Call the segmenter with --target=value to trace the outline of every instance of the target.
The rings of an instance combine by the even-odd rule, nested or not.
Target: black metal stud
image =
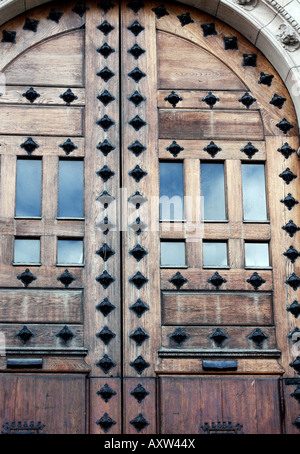
[[[111,31],[115,29],[115,27],[110,24],[107,20],[105,20],[96,28],[98,29],[106,36],[108,36]]]
[[[290,260],[291,260],[291,264],[292,262],[293,264],[300,255],[300,254],[293,246],[289,246],[291,247],[285,252],[282,254],[285,256]]]
[[[104,317],[106,317],[116,308],[115,305],[112,304],[107,297],[103,299],[101,303],[99,303],[96,307],[97,310],[101,312]]]
[[[97,99],[101,101],[102,102],[104,106],[106,106],[110,103],[115,100],[115,98],[108,90],[104,90],[101,94],[97,96]]]
[[[296,205],[300,203],[290,194],[292,193],[288,193],[288,194],[285,198],[281,200],[281,204],[282,203],[287,207],[289,211],[293,209],[292,208]]]
[[[215,96],[212,92],[209,92],[207,96],[201,100],[204,102],[212,109],[215,105],[216,103],[220,101],[220,99]]]
[[[33,337],[36,336],[32,332],[27,326],[23,326],[23,328],[14,336],[20,339],[25,346],[29,340]]]
[[[97,49],[98,54],[99,53],[106,59],[113,53],[115,52],[115,49],[108,45],[108,43],[104,43],[101,47]]]
[[[136,260],[138,262],[139,262],[149,253],[139,244],[137,244],[133,249],[129,251],[129,254],[133,256]]]
[[[300,404],[300,386],[298,385],[296,389],[291,395],[291,397],[294,397]]]
[[[271,104],[279,108],[279,109],[283,109],[282,108],[287,99],[275,93],[270,103]]]
[[[60,275],[57,279],[59,281],[67,288],[70,286],[73,281],[77,280],[76,277],[75,277],[66,269],[64,273]]]
[[[109,417],[108,413],[104,413],[104,414],[100,420],[96,421],[97,426],[98,424],[104,432],[104,433],[108,433],[112,426],[116,424],[116,420],[115,422],[111,417]]]
[[[102,258],[104,262],[108,261],[109,259],[110,258],[115,255],[115,251],[105,243],[100,249],[96,251],[96,255],[97,254]]]
[[[184,99],[179,96],[179,95],[174,92],[176,91],[171,91],[171,95],[170,93],[164,100],[168,102],[172,105],[173,108],[175,108],[178,103]]]
[[[131,25],[126,28],[134,34],[134,36],[137,36],[145,29],[136,19]]]
[[[293,221],[294,220],[289,220],[289,222],[284,226],[281,228],[284,230],[288,233],[290,237],[293,237],[300,229]]]
[[[191,17],[189,12],[186,13],[181,15],[178,15],[177,17],[180,22],[182,27],[183,27],[191,23],[194,23],[194,21]]]
[[[137,316],[139,318],[141,318],[144,313],[148,311],[149,311],[149,306],[144,303],[139,297],[136,302],[134,304],[130,306],[130,310],[134,312]]]
[[[277,127],[286,135],[290,130],[294,128],[294,127],[285,117],[282,121],[277,124],[276,123],[276,128]]]
[[[25,142],[20,145],[20,147],[26,151],[28,155],[30,155],[40,146],[31,138],[33,137],[29,137]]]
[[[182,276],[180,272],[177,272],[173,277],[169,279],[169,282],[174,285],[177,289],[178,290],[184,285],[189,282],[188,281],[188,280]]]
[[[293,343],[295,343],[299,341],[300,339],[300,329],[297,327],[294,328],[294,329],[287,337],[292,340]]]
[[[117,394],[110,386],[106,383],[100,390],[95,393],[100,396],[104,401],[104,402],[108,403],[111,398]]]
[[[256,328],[248,337],[248,339],[252,340],[258,347],[261,347],[263,343],[267,338],[268,340],[268,336],[264,333],[258,328]]]
[[[225,50],[238,50],[238,41],[236,37],[224,37],[224,46]]]
[[[299,317],[300,313],[300,305],[297,300],[294,300],[292,304],[288,307],[287,306],[287,311],[291,313],[296,319]]]
[[[204,148],[204,152],[205,150],[213,159],[221,150],[222,152],[222,149],[216,145],[212,140],[208,146]]]
[[[251,284],[255,291],[257,291],[261,286],[262,285],[266,282],[257,272],[253,272],[255,273],[246,281],[250,284]]]
[[[17,279],[21,281],[24,285],[26,288],[35,280],[37,280],[37,278],[31,273],[29,269],[26,269],[23,273],[17,276]]]
[[[135,219],[137,220],[128,226],[139,236],[147,227],[147,225],[141,221],[140,217],[138,217]]]
[[[215,273],[211,278],[206,281],[216,287],[216,290],[220,290],[219,289],[223,284],[227,282],[227,280],[222,277],[218,272],[215,272]]]
[[[128,147],[128,151],[129,150],[137,157],[139,157],[147,148],[143,145],[137,140],[138,141],[136,141]]]
[[[115,126],[115,121],[110,118],[106,113],[101,119],[96,122],[97,125],[100,126],[106,133],[114,124]]]
[[[142,96],[139,92],[139,91],[136,90],[132,95],[128,97],[128,100],[132,102],[136,107],[140,105],[146,98]]]
[[[84,3],[80,2],[72,9],[73,12],[77,14],[81,17],[85,16],[84,15],[89,9]]]
[[[146,74],[137,67],[133,69],[128,75],[130,77],[137,83],[144,77],[146,77]]]
[[[175,159],[179,154],[180,152],[184,150],[184,148],[179,145],[176,141],[173,141],[171,145],[165,149],[170,152],[174,157]]]
[[[96,200],[101,202],[103,205],[106,210],[111,203],[115,200],[115,198],[105,190],[104,190]]]
[[[111,9],[113,9],[115,5],[109,0],[102,0],[98,3],[98,7],[103,10],[105,14]]]
[[[102,340],[102,342],[106,345],[108,345],[111,341],[113,339],[116,337],[116,334],[111,331],[106,325],[100,332],[96,334],[96,338],[97,337]]]
[[[137,345],[137,346],[141,346],[149,337],[149,336],[143,329],[139,327],[129,336]]]
[[[145,50],[140,47],[136,42],[128,51],[128,53],[129,53],[137,60],[140,56],[146,52]]]
[[[290,169],[291,168],[287,168],[286,170],[279,175],[279,177],[283,179],[288,186],[293,180],[297,178],[297,175],[293,173]]]
[[[244,105],[248,110],[255,101],[256,103],[256,98],[253,98],[250,94],[249,92],[246,92],[243,97],[241,97],[238,101]]]
[[[294,424],[296,428],[300,430],[300,417],[299,415],[293,423],[293,426]]]
[[[136,130],[134,131],[138,131],[147,124],[143,119],[141,119],[139,115],[136,115],[130,122],[129,120],[129,125],[130,125]]]
[[[115,175],[115,172],[110,169],[107,165],[104,165],[100,170],[96,172],[97,175],[101,177],[104,182],[107,182],[109,179]]]
[[[56,337],[58,337],[66,344],[70,341],[75,337],[74,333],[65,325],[62,330],[59,331],[56,335]]]
[[[144,204],[147,202],[147,198],[146,198],[138,191],[137,191],[127,200],[134,205],[135,205],[137,210]]]
[[[131,9],[134,13],[138,13],[139,10],[144,7],[144,3],[139,0],[131,0],[127,5],[127,7]]]
[[[66,92],[61,95],[60,96],[61,100],[62,98],[66,104],[67,105],[69,106],[71,103],[78,99],[78,97],[73,93],[71,89],[68,89]]]
[[[114,150],[115,150],[116,146],[115,148],[106,138],[101,144],[100,142],[96,148],[103,153],[103,154],[106,158],[110,152]]]
[[[190,337],[190,335],[185,332],[181,327],[179,327],[172,333],[168,335],[169,338],[179,346],[183,345]]]
[[[23,93],[22,96],[26,98],[31,104],[35,102],[37,98],[39,98],[41,96],[32,86],[31,88],[26,91],[28,92]]]
[[[229,336],[223,332],[220,328],[217,328],[213,333],[208,336],[211,340],[212,339],[215,344],[219,347],[221,347],[223,343],[226,339],[229,339]]]
[[[129,176],[131,176],[138,184],[147,174],[147,172],[142,169],[139,165],[136,165],[136,166],[133,170],[129,172]]]
[[[96,281],[100,283],[104,289],[107,289],[115,280],[105,269],[102,274],[96,278]]]
[[[207,24],[202,24],[201,27],[203,30],[203,36],[205,37],[210,36],[217,35],[216,28],[215,30],[215,25],[214,23],[211,23]]]
[[[160,6],[153,8],[152,9],[152,10],[155,14],[157,18],[158,19],[159,19],[169,14],[166,9],[164,5],[160,5]]]
[[[137,289],[141,289],[147,282],[148,284],[149,279],[144,276],[139,270],[133,277],[129,279],[129,282],[134,285]]]
[[[108,374],[111,369],[116,366],[116,363],[106,354],[105,354],[102,359],[97,362],[96,365],[98,367],[102,369],[105,374]]]
[[[23,30],[26,30],[31,31],[35,33],[36,33],[38,28],[39,20],[29,19],[31,18],[26,18],[25,21],[25,25],[24,23]]]
[[[300,278],[293,272],[285,282],[288,285],[295,291],[297,291],[297,290],[300,285]]]
[[[274,76],[275,75],[271,75],[261,72],[260,78],[258,82],[258,84],[262,84],[271,87]]]
[[[297,358],[291,363],[288,365],[291,367],[299,374],[300,374],[300,358],[298,355]]]
[[[146,361],[144,359],[140,354],[133,362],[130,362],[130,366],[134,368],[139,375],[141,375],[145,369],[150,367],[150,364]]]
[[[131,395],[136,399],[138,403],[142,403],[145,398],[150,394],[142,385],[143,384],[138,384],[135,389],[130,392]]]
[[[246,67],[256,67],[257,65],[257,55],[255,54],[243,54],[243,63],[242,65]]]
[[[146,427],[150,424],[141,413],[137,416],[137,417],[130,421],[130,424],[134,426],[137,432],[139,433]]]
[[[290,147],[291,146],[287,143],[285,143],[282,147],[278,149],[278,153],[279,152],[286,158],[284,159],[288,159],[292,154],[296,152],[296,150]]]
[[[109,220],[107,216],[105,218],[97,224],[97,228],[98,226],[102,231],[104,235],[108,235],[109,232],[111,228],[115,227]]]
[[[47,18],[47,20],[50,20],[56,22],[57,24],[61,21],[60,20],[64,14],[63,12],[60,12],[52,8]]]
[[[15,44],[16,42],[16,32],[14,31],[9,31],[3,30],[2,35],[2,41],[0,41],[4,43],[8,43]]]
[[[259,151],[250,141],[245,147],[240,150],[247,155],[249,159],[253,159],[251,158]]]
[[[97,73],[97,76],[101,77],[105,82],[107,82],[116,74],[110,70],[106,65],[101,71]]]
[[[78,146],[75,145],[69,137],[63,144],[59,145],[59,147],[63,149],[66,154],[67,155],[68,155],[74,151],[76,149],[78,149]]]

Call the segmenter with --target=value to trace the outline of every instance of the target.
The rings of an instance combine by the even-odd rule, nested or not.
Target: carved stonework
[[[293,29],[290,25],[283,24],[279,26],[279,31],[276,36],[278,40],[282,43],[283,47],[289,51],[289,52],[293,52],[297,50],[300,46],[300,40],[298,35]]]
[[[233,0],[234,2],[235,3],[241,6],[245,9],[249,11],[253,10],[256,6],[258,2],[258,0]]]

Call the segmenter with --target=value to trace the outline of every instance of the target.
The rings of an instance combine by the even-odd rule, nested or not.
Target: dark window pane
[[[216,163],[212,164],[208,163],[201,163],[201,185],[202,207],[203,219],[207,221],[219,221],[226,220],[225,195],[224,168],[223,164]]]
[[[60,264],[83,264],[83,240],[58,240],[57,263]]]
[[[165,221],[172,220],[184,220],[184,204],[183,200],[184,196],[183,179],[183,163],[160,163],[160,219]]]
[[[69,161],[61,160],[59,163],[59,184],[58,207],[58,217],[83,218],[83,161]]]
[[[243,164],[242,167],[243,193],[244,219],[246,221],[262,221],[267,220],[266,198],[265,175],[265,168],[263,164]]]
[[[204,242],[203,245],[203,262],[204,266],[227,266],[228,264],[227,251],[227,243],[215,242]]]
[[[42,160],[33,160],[17,159],[17,171],[16,194],[16,216],[27,217],[41,217],[41,191],[42,169]]]
[[[269,247],[268,243],[245,243],[245,263],[247,267],[267,267],[270,265],[269,258]]]
[[[14,263],[30,264],[34,263],[35,264],[40,263],[40,240],[36,239],[15,239],[14,259]]]
[[[161,242],[161,266],[178,266],[178,267],[186,265],[185,254],[185,242]]]

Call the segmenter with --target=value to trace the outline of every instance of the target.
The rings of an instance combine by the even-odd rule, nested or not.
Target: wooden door
[[[1,227],[0,330],[5,349],[0,360],[3,404],[1,418],[6,431],[27,431],[26,421],[33,421],[33,432],[40,420],[44,433],[209,433],[227,431],[237,433],[266,433],[297,432],[298,405],[297,292],[300,280],[297,275],[299,200],[298,125],[292,101],[278,74],[263,55],[239,33],[214,18],[182,4],[131,1],[104,1],[54,2],[25,13],[0,28],[1,70],[5,81],[0,98]],[[54,425],[47,400],[50,395],[58,414]],[[175,216],[173,195],[179,200],[179,215]],[[15,405],[16,398],[24,402],[24,410]],[[172,197],[164,207],[160,197]]]

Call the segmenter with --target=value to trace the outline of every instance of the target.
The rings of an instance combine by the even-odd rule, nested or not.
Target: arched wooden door
[[[239,33],[212,17],[182,4],[103,0],[99,2],[53,2],[25,13],[1,27],[0,58],[3,84],[0,99],[1,225],[0,330],[5,349],[0,359],[1,400],[0,419],[4,432],[83,433],[209,433],[216,431],[255,433],[297,433],[300,358],[297,359],[298,273],[299,188],[298,129],[293,103],[281,79],[265,57]],[[159,205],[159,196],[177,197],[180,207],[171,205]]]

